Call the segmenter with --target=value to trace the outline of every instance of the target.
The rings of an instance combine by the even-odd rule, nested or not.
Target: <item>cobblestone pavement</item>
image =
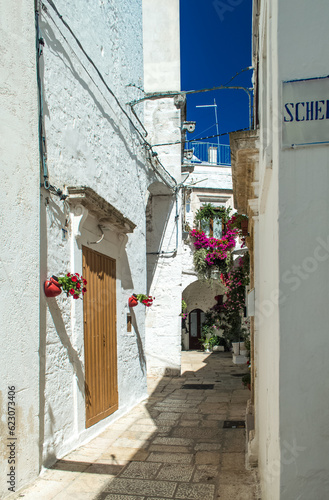
[[[47,469],[31,486],[13,496],[27,500],[169,500],[259,500],[256,471],[245,471],[245,428],[222,428],[225,420],[244,420],[247,401],[251,393],[242,387],[241,374],[247,371],[246,366],[233,366],[230,352],[207,354],[195,351],[182,352],[182,376],[178,378],[167,377],[149,380],[149,398],[113,424],[99,436],[57,462],[52,469]],[[184,388],[192,383],[202,388]]]

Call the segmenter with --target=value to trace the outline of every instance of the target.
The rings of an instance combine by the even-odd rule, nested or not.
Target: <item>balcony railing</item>
[[[209,143],[194,141],[190,141],[185,143],[185,151],[191,151],[188,157],[186,152],[184,157],[187,157],[189,162],[195,163],[206,162],[211,164],[224,165],[230,166],[231,164],[230,146],[225,144],[220,144],[218,149],[218,144],[214,143]],[[193,151],[193,157],[192,154],[192,149]]]

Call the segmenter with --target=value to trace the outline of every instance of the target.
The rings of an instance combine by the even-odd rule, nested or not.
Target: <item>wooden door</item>
[[[86,427],[89,427],[111,414],[118,409],[117,366],[116,310],[116,261],[87,247],[83,247],[83,275],[87,281],[87,291],[84,297],[84,338],[85,360],[85,387],[86,409]]]
[[[189,350],[198,350],[202,347],[200,342],[202,327],[204,320],[204,313],[201,309],[196,309],[191,311],[189,315]]]

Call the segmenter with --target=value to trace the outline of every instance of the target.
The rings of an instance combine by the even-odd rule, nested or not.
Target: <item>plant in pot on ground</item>
[[[212,329],[211,327],[207,325],[203,325],[202,330],[202,336],[199,341],[203,346],[205,351],[210,353],[214,344],[214,337],[212,334]]]

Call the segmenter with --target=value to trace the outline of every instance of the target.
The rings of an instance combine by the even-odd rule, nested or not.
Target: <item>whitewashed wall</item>
[[[155,297],[154,305],[147,311],[146,330],[146,348],[148,372],[151,375],[179,375],[181,368],[181,268],[182,264],[181,251],[181,191],[159,189],[158,186],[150,186],[150,192],[147,233],[148,286],[150,294]],[[180,85],[179,0],[166,0],[154,8],[153,0],[143,0],[143,16],[145,89],[145,93],[157,93],[163,91],[180,91]],[[147,138],[151,145],[181,141],[181,110],[180,106],[184,104],[184,100],[171,97],[145,101],[145,125],[150,132]],[[181,176],[181,145],[175,145],[156,147],[161,163],[173,178],[172,185],[179,184]]]
[[[329,368],[327,357],[329,342],[327,327],[329,321],[328,302],[328,287],[329,277],[327,236],[329,232],[328,207],[328,180],[329,146],[311,146],[288,150],[281,149],[281,81],[328,75],[327,64],[329,53],[327,22],[329,6],[324,0],[309,2],[276,0],[262,5],[260,29],[261,39],[260,55],[266,43],[267,60],[261,57],[261,129],[260,174],[261,184],[267,183],[268,195],[262,195],[258,231],[258,274],[256,296],[258,311],[257,371],[256,385],[257,403],[256,424],[259,430],[259,462],[264,500],[323,498],[328,497],[329,446],[327,429],[329,413],[326,397],[329,389]],[[266,145],[264,131],[266,127],[269,140]],[[281,299],[279,305],[276,296],[279,289]],[[266,173],[266,167],[271,167],[272,159],[272,171]]]
[[[138,226],[124,243],[116,232],[105,230],[105,238],[96,246],[87,242],[100,240],[101,235],[97,219],[89,216],[83,227],[82,236],[78,244],[73,233],[72,221],[68,206],[44,190],[42,194],[41,230],[42,234],[41,265],[42,280],[52,274],[59,275],[67,271],[82,272],[82,244],[117,260],[117,335],[119,411],[86,430],[85,425],[83,328],[82,301],[71,301],[62,296],[57,299],[42,299],[41,308],[42,343],[41,352],[45,360],[45,368],[41,374],[45,397],[43,410],[44,416],[44,442],[43,459],[46,464],[88,440],[146,396],[145,313],[144,306],[135,307],[134,311],[136,328],[128,335],[126,327],[127,301],[132,292],[146,293],[146,247],[145,216],[147,187],[153,181],[148,176],[144,155],[136,132],[66,28],[48,5],[48,13],[43,11],[41,28],[45,43],[43,60],[44,81],[45,117],[50,182],[60,188],[68,186],[89,186]],[[56,6],[104,77],[107,83],[129,114],[127,102],[140,95],[140,91],[130,85],[143,85],[142,14],[141,1],[107,2],[91,3],[84,0],[77,0],[72,2],[57,1]],[[68,240],[62,241],[62,232],[67,219]]]
[[[34,12],[34,1],[14,3],[0,1],[1,17],[0,46],[1,55],[0,98],[1,117],[0,126],[1,181],[2,191],[0,202],[1,253],[0,258],[0,308],[1,340],[0,365],[0,498],[12,493],[7,489],[12,487],[16,490],[38,474],[40,463],[38,440],[39,436],[39,359],[38,355],[39,337],[39,306],[40,288],[39,265],[39,196],[38,105],[36,73]],[[12,415],[8,415],[8,387],[15,386],[16,396],[14,400],[15,422]],[[16,425],[13,435],[9,436],[8,417]],[[14,467],[13,484],[8,483],[10,467]],[[8,463],[11,440],[15,444],[11,448],[13,462]]]

